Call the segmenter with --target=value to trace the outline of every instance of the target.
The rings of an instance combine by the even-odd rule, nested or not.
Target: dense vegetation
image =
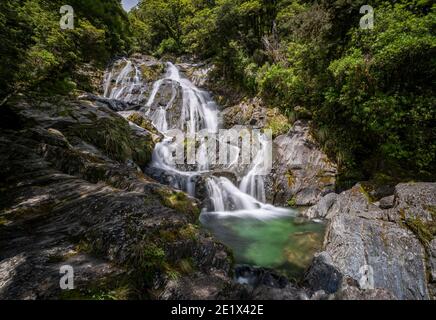
[[[122,8],[119,0],[106,1],[102,0],[71,0],[67,3],[74,8],[75,19],[74,29],[64,31],[60,27],[60,9],[66,1],[56,0],[1,0],[0,5],[0,95],[1,99],[11,93],[23,91],[30,89],[62,93],[68,92],[78,86],[86,89],[88,77],[81,75],[78,71],[83,68],[84,64],[88,64],[90,68],[105,66],[110,58],[119,54],[126,54],[130,46],[130,34],[128,17]]]
[[[335,0],[310,1],[306,0],[146,0],[130,13],[137,49],[155,54],[191,54],[203,59],[211,58],[217,66],[217,77],[242,88],[249,94],[261,95],[270,106],[278,106],[292,119],[313,118],[314,133],[322,147],[339,163],[345,185],[361,179],[376,178],[384,180],[391,176],[400,179],[434,179],[436,170],[436,137],[435,126],[436,114],[434,89],[436,74],[435,6],[426,0],[406,1],[370,1],[375,11],[374,29],[360,29],[359,22],[363,16],[358,9],[369,1]]]

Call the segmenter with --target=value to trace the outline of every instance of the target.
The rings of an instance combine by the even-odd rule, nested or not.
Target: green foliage
[[[76,80],[76,72],[83,63],[90,63],[97,67],[104,67],[113,55],[126,53],[129,48],[130,36],[127,17],[118,0],[104,1],[100,0],[96,1],[73,0],[68,3],[74,8],[75,20],[75,28],[71,30],[62,30],[60,26],[61,15],[58,10],[66,3],[59,0],[52,1],[38,0],[3,0],[0,5],[0,39],[2,43],[0,67],[1,74],[0,83],[0,99],[13,92],[24,91],[30,89],[38,92],[59,93],[65,94],[78,87],[87,85]]]
[[[360,156],[372,164],[364,163],[366,171],[385,170],[400,163],[403,169],[409,169],[423,175],[429,176],[434,172],[436,157],[436,146],[434,134],[434,121],[436,117],[434,106],[435,99],[432,82],[436,74],[435,64],[436,42],[432,29],[435,17],[434,12],[427,15],[417,15],[409,11],[402,5],[386,5],[378,7],[375,28],[371,31],[354,28],[350,31],[351,38],[348,49],[342,57],[332,61],[328,69],[333,78],[331,85],[326,91],[324,107],[318,114],[323,122],[332,117],[339,112],[342,119],[348,119],[342,123],[342,132],[335,131],[340,140],[346,140],[340,135],[352,135],[353,140],[344,146],[351,152],[352,159]]]

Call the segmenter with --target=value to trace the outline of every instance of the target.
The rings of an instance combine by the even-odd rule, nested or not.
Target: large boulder
[[[359,184],[337,196],[336,200],[329,210],[326,216],[329,220],[324,242],[323,252],[319,254],[323,259],[314,259],[310,271],[306,276],[306,283],[315,290],[323,290],[327,292],[344,289],[342,284],[333,288],[329,282],[325,283],[316,280],[320,273],[312,271],[323,270],[324,278],[328,279],[341,277],[354,279],[361,290],[378,289],[387,290],[391,296],[400,299],[429,299],[431,295],[428,276],[434,269],[431,250],[435,235],[434,224],[434,193],[435,183],[417,183],[415,184],[400,184],[395,189],[394,204],[392,208],[383,210],[374,203],[363,187]],[[349,298],[359,298],[359,294],[350,291],[342,297]],[[418,214],[411,215],[411,211]]]
[[[300,206],[313,205],[317,203],[323,196],[334,191],[337,171],[336,167],[318,147],[310,133],[310,127],[308,122],[300,121],[296,121],[288,134],[279,136],[274,140],[273,155],[273,168],[271,174],[267,176],[267,187],[268,201],[277,205],[283,205],[288,204]]]

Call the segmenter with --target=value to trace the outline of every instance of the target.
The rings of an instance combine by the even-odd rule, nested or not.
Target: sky
[[[130,9],[137,5],[139,1],[140,0],[122,0],[122,2],[123,6],[126,11],[130,11]]]

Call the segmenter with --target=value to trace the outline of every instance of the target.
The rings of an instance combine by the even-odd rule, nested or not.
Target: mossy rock
[[[288,133],[292,126],[291,125],[287,117],[279,112],[277,108],[276,108],[269,110],[267,113],[267,123],[264,129],[271,129],[273,138],[275,138],[281,135]]]
[[[155,64],[150,65],[142,64],[140,67],[142,79],[149,82],[155,81],[159,78],[164,71],[165,69],[164,65],[161,63],[157,63]]]
[[[150,120],[146,118],[138,112],[133,113],[127,117],[127,120],[130,121],[140,127],[156,135],[160,135],[159,131],[156,129]]]
[[[127,121],[121,117],[116,116],[112,117],[105,117],[97,119],[91,123],[79,124],[70,129],[68,134],[77,136],[89,143],[94,145],[102,151],[109,157],[115,160],[123,162],[129,159],[134,160],[138,165],[143,166],[147,165],[151,159],[153,150],[155,145],[151,137],[142,136],[138,137],[134,135]]]
[[[161,203],[165,206],[173,209],[178,212],[187,214],[196,218],[197,219],[200,214],[200,210],[197,204],[194,199],[190,198],[186,193],[178,191],[174,191],[166,188],[161,188],[163,189],[159,189],[158,193],[161,199]]]

